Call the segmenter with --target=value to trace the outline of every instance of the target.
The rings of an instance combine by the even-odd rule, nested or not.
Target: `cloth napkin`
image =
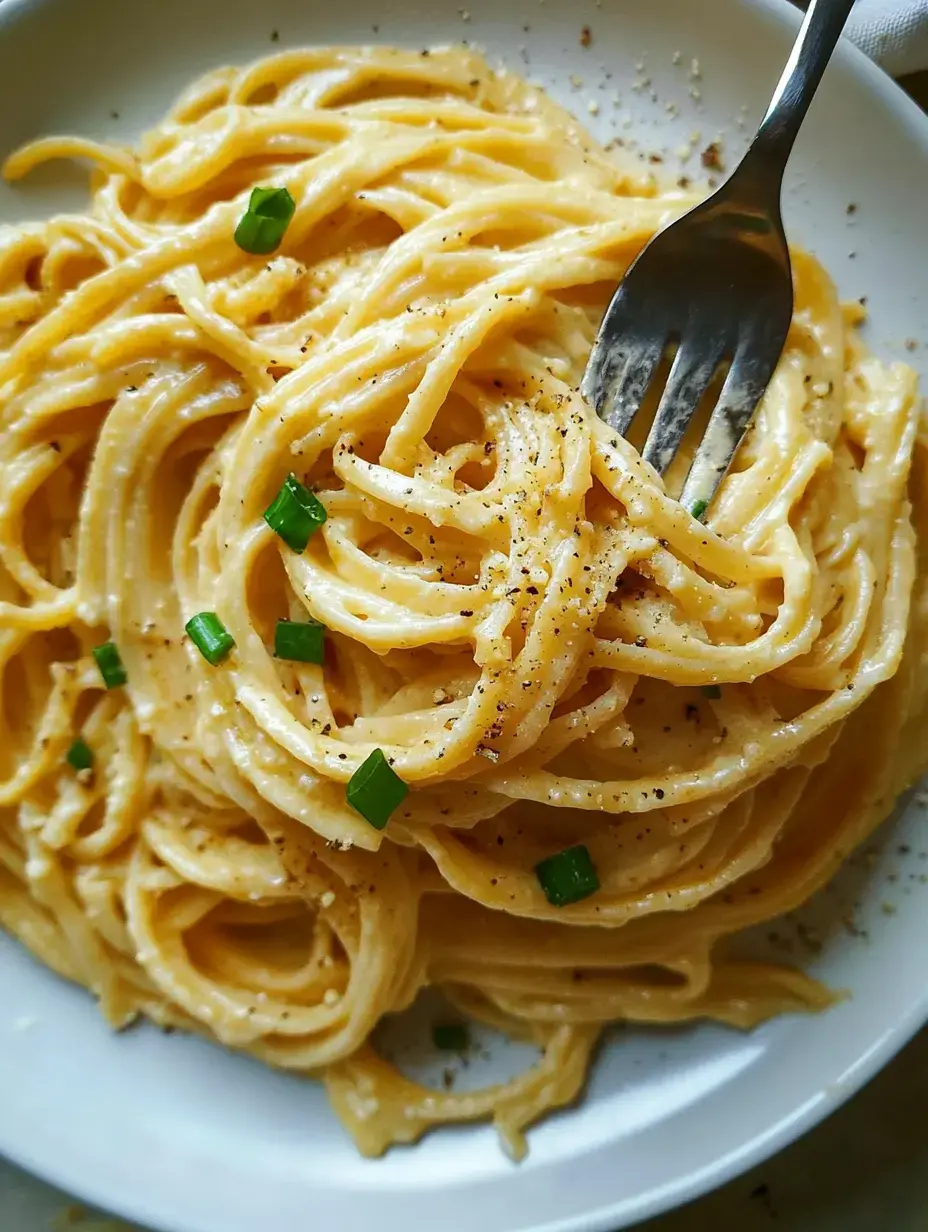
[[[928,0],[858,0],[847,24],[847,33],[859,47],[894,77],[928,69]]]

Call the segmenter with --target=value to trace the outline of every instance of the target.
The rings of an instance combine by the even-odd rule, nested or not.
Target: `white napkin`
[[[848,22],[847,32],[857,45],[892,75],[896,76],[928,69],[928,0],[858,0]]]

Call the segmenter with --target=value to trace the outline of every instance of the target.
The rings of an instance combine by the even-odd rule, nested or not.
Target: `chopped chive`
[[[271,218],[288,224],[295,212],[295,203],[287,188],[266,188],[256,187],[252,191],[247,211],[262,217]]]
[[[327,519],[325,506],[291,473],[285,481],[273,502],[264,513],[265,521],[287,544],[294,551],[300,554],[304,551],[311,536]]]
[[[82,738],[78,738],[73,742],[66,755],[66,761],[74,770],[79,772],[92,769],[94,761],[94,756],[92,751]]]
[[[275,630],[274,652],[277,659],[306,663],[322,664],[324,660],[324,639],[325,629],[323,625],[314,621],[304,623],[278,619]]]
[[[587,846],[578,844],[544,860],[535,866],[535,873],[549,903],[558,907],[578,902],[596,893],[601,886]]]
[[[408,787],[390,766],[383,751],[378,748],[373,751],[352,776],[347,787],[347,802],[377,830],[384,829],[391,815],[404,800],[408,792]]]
[[[436,1024],[433,1029],[433,1042],[436,1048],[442,1051],[465,1052],[470,1044],[470,1035],[467,1025],[462,1023]]]
[[[701,520],[707,509],[709,503],[705,500],[698,500],[693,505],[691,509],[692,517],[697,520]]]
[[[266,255],[278,249],[295,211],[295,203],[287,188],[255,188],[252,192],[248,208],[237,225],[234,237],[238,246],[248,253],[254,255]]]
[[[92,653],[107,689],[112,689],[126,685],[128,678],[127,673],[115,644],[111,641],[94,648]]]
[[[705,697],[712,700],[719,700],[722,696],[722,691],[720,686],[716,684],[709,684],[711,685],[702,686],[702,692]]]
[[[224,660],[235,646],[235,641],[216,614],[211,612],[203,612],[192,617],[185,626],[186,632],[203,656],[212,666],[216,666]]]
[[[235,242],[242,250],[252,255],[269,255],[279,248],[285,229],[278,220],[261,217],[249,211],[243,215],[236,228],[234,235]]]

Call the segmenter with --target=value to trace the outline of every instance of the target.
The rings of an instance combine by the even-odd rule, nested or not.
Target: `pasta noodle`
[[[85,158],[94,166],[90,213],[0,229],[0,721],[0,923],[58,973],[90,988],[115,1028],[144,1016],[321,1078],[361,1151],[374,1155],[439,1123],[492,1118],[515,1157],[532,1120],[577,1098],[604,1023],[715,1020],[746,1028],[778,1013],[826,1008],[832,995],[802,971],[745,956],[731,938],[804,902],[888,812],[894,796],[920,772],[925,729],[925,434],[914,372],[870,357],[857,336],[860,307],[843,308],[819,264],[795,253],[796,312],[783,359],[705,526],[675,501],[686,458],[663,481],[580,400],[579,381],[609,295],[643,242],[695,199],[660,187],[642,163],[603,149],[545,95],[465,50],[293,50],[197,81],[135,152],[81,140],[43,139],[8,159],[11,179],[54,157]],[[378,1021],[409,1006],[425,986],[439,987],[461,1013],[538,1045],[539,1062],[507,1084],[474,1093],[427,1089],[400,1073],[371,1043]],[[276,252],[249,256],[234,239],[255,187],[286,188],[296,205]],[[377,748],[410,791],[380,830],[348,802],[346,786]],[[324,506],[326,519],[299,552],[263,518],[290,473]],[[599,889],[558,907],[536,866],[582,846]],[[323,664],[274,657],[278,620],[324,625]],[[197,613],[215,613],[235,648],[214,665],[183,630]],[[114,643],[126,685],[107,689],[92,650]]]

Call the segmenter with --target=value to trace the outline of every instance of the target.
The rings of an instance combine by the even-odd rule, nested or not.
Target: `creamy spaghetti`
[[[715,1020],[746,1028],[778,1012],[825,1008],[830,994],[799,970],[740,957],[731,936],[803,903],[883,817],[917,770],[925,703],[924,435],[914,373],[868,356],[823,269],[795,253],[796,313],[783,359],[705,526],[674,499],[686,458],[665,483],[584,404],[577,390],[600,317],[625,268],[655,230],[693,204],[687,193],[661,191],[640,162],[620,162],[539,92],[465,51],[295,50],[199,80],[135,152],[76,139],[39,140],[7,161],[13,180],[48,158],[83,157],[95,168],[90,212],[0,229],[0,665],[0,922],[55,971],[90,988],[115,1028],[144,1015],[325,1080],[333,1105],[365,1154],[415,1139],[433,1124],[491,1117],[515,1156],[530,1121],[577,1098],[604,1023]],[[510,1082],[475,1093],[424,1089],[379,1055],[371,1032],[429,985],[440,988],[460,1013],[537,1044],[539,1062]],[[242,250],[243,219],[260,249],[264,215],[290,200],[265,253]],[[281,654],[277,637],[316,640],[309,655]]]

